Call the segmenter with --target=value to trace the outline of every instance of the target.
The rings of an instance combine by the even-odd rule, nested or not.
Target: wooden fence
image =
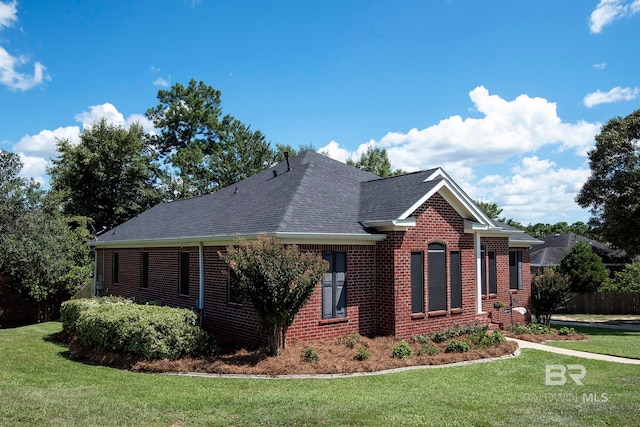
[[[560,312],[570,314],[640,314],[640,292],[594,292],[590,293],[580,293],[572,294],[571,300],[566,304],[566,308]]]

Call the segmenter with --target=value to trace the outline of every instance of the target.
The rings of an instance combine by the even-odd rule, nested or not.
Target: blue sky
[[[602,125],[613,116],[625,116],[640,107],[640,57],[636,52],[640,34],[640,0],[537,1],[533,2],[452,0],[408,1],[257,1],[165,0],[156,2],[0,0],[0,148],[19,153],[25,165],[23,173],[47,185],[46,167],[55,155],[56,138],[77,141],[80,130],[102,116],[125,127],[136,120],[153,132],[143,113],[157,104],[157,91],[194,78],[221,90],[223,111],[262,131],[273,144],[312,144],[337,159],[357,158],[370,145],[386,148],[394,167],[410,171],[442,166],[473,198],[500,204],[504,215],[524,223],[587,221],[590,215],[573,201],[590,172],[586,155]]]

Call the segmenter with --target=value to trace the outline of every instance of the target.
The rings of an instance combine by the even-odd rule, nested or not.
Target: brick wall
[[[341,336],[354,332],[369,336],[378,335],[394,335],[405,338],[446,328],[455,324],[469,324],[477,321],[476,304],[475,261],[473,235],[464,233],[463,218],[437,193],[414,212],[416,225],[405,232],[388,232],[385,240],[372,245],[301,245],[300,250],[320,253],[325,250],[343,251],[347,252],[347,318],[323,320],[321,310],[321,286],[317,286],[308,304],[300,312],[286,335],[291,340],[314,341]],[[105,282],[101,293],[132,297],[139,301],[160,300],[168,305],[187,308],[194,307],[199,296],[198,246],[184,248],[98,249],[98,279]],[[217,254],[225,248],[206,246],[204,250],[204,301],[203,324],[221,336],[244,342],[262,341],[251,303],[233,304],[228,302],[228,290],[227,267]],[[434,313],[427,312],[429,302],[427,246],[433,242],[444,244],[446,248],[446,269],[448,278],[450,267],[450,251],[460,251],[462,279],[462,309],[451,309],[450,281],[447,277],[447,309]],[[508,306],[511,295],[517,298],[520,305],[527,306],[530,293],[529,253],[523,249],[523,279],[524,289],[515,291],[509,289],[508,237],[481,239],[487,251],[496,251],[498,292],[483,298],[482,305],[484,312],[493,312],[493,302],[498,299]],[[412,314],[410,265],[411,251],[422,251],[424,255],[424,313]],[[189,295],[178,295],[180,252],[188,252],[190,256]],[[141,251],[149,252],[149,288],[141,288]],[[119,253],[119,283],[113,283],[112,266],[114,251]],[[512,316],[501,312],[499,321],[508,322]],[[521,316],[514,313],[514,321],[524,321]]]

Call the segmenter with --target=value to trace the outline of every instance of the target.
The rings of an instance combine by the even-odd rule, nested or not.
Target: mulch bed
[[[182,373],[191,372],[221,374],[267,375],[267,376],[313,374],[346,374],[364,372],[375,372],[389,369],[413,366],[440,365],[504,356],[514,354],[517,349],[517,344],[513,342],[500,343],[487,349],[472,349],[465,353],[446,353],[444,350],[446,343],[433,344],[443,351],[435,355],[418,355],[421,344],[408,341],[413,350],[413,354],[410,358],[402,359],[392,357],[393,346],[402,341],[393,337],[362,338],[353,348],[349,348],[343,340],[330,340],[308,344],[299,341],[288,343],[287,348],[282,350],[279,356],[269,358],[266,347],[254,350],[240,349],[224,351],[215,356],[174,360],[144,360],[132,355],[85,348],[73,337],[61,337],[57,338],[69,345],[69,357],[74,360],[135,371],[158,373]],[[310,346],[320,357],[318,362],[303,362],[302,357],[304,350]],[[355,356],[360,346],[367,346],[372,357],[363,361],[356,360]]]

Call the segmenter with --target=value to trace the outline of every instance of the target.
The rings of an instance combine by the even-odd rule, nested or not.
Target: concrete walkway
[[[520,348],[529,348],[563,355],[610,362],[640,365],[640,359],[632,359],[614,356],[600,354],[574,350],[550,346],[548,345],[521,340],[507,337],[507,340],[516,342]]]

